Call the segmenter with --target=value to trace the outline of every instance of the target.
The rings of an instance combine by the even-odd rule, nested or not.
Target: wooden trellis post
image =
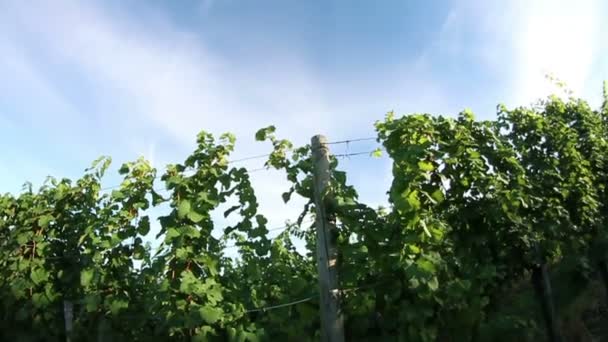
[[[317,261],[319,281],[322,340],[329,342],[344,342],[343,318],[340,311],[337,275],[337,251],[334,239],[335,222],[328,216],[326,209],[326,200],[325,196],[330,180],[329,153],[326,136],[316,135],[311,139],[312,145],[312,154],[314,165],[314,198],[316,210],[317,250]]]

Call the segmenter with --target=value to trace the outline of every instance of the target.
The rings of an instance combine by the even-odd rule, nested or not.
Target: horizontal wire
[[[378,139],[375,137],[369,137],[365,138],[360,138],[337,141],[326,142],[327,145],[344,144],[353,143],[351,142],[370,141]]]
[[[257,308],[247,309],[244,313],[264,312],[281,308],[293,306],[310,301],[320,296],[317,293],[308,297],[280,304]],[[359,287],[343,289],[338,290],[339,293],[343,293],[357,291],[359,290],[373,288],[385,282],[378,282],[373,284],[365,285]],[[133,316],[137,317],[141,319],[141,315],[137,314],[132,315],[128,314],[123,314],[119,317],[126,317]],[[77,304],[83,304],[86,302],[83,300],[78,300],[74,302]]]
[[[268,232],[281,230],[285,230],[289,229],[289,228],[294,225],[287,225],[285,226],[268,229]],[[226,249],[240,247],[241,245],[236,244],[232,244],[224,247],[224,249]],[[308,222],[301,222],[304,223],[313,223],[316,221],[313,219],[311,220],[306,221]],[[274,237],[269,239],[269,240],[273,240],[279,237],[277,236]]]
[[[230,244],[232,245],[227,245],[224,247],[224,251],[226,249],[230,249],[240,247],[242,247],[242,245],[238,244]],[[270,238],[268,239],[271,241],[279,237],[277,235],[276,237]],[[282,229],[287,231],[288,227],[286,227]],[[250,240],[249,242],[251,242]]]
[[[245,310],[245,313],[264,312],[276,309],[292,306],[310,301],[318,297],[318,294],[314,294],[314,295],[293,301],[275,305],[263,307],[249,309]],[[359,287],[343,289],[338,290],[339,293],[351,292],[356,291],[363,289],[367,289],[375,287],[385,282],[378,282],[373,284],[365,285]],[[85,301],[76,301],[81,304]],[[128,316],[127,314],[122,316]]]
[[[376,137],[369,137],[365,138],[357,138],[345,140],[328,142],[325,144],[329,145],[342,144],[347,144],[352,142],[367,141],[376,140]],[[256,155],[237,159],[228,161],[228,164],[236,163],[251,160],[267,157],[271,155],[271,153],[267,153],[269,154]],[[122,185],[115,185],[101,188],[100,191],[105,191],[115,189],[120,187]],[[250,173],[256,172],[268,169],[269,168],[259,168],[248,171]],[[357,154],[350,154],[348,155],[334,155],[337,157],[355,155]]]
[[[247,310],[246,313],[257,312],[262,312],[274,309],[295,305],[309,301],[319,296],[318,294],[309,297],[294,301],[282,304],[266,307]],[[339,293],[354,292],[359,290],[366,289],[374,288],[386,282],[387,281],[381,281],[375,283],[364,285],[358,287],[342,289],[337,289],[338,294]]]
[[[371,156],[377,150],[372,150],[370,151],[366,151],[350,153],[342,154],[334,154],[333,156],[337,158],[342,158],[346,157],[363,155],[367,154]]]
[[[380,281],[373,283],[365,285],[357,286],[359,287],[344,288],[339,290],[340,293],[344,293],[353,292],[365,289],[369,289],[374,288],[380,285],[384,284],[388,282],[388,280],[383,280],[385,281]]]
[[[242,158],[228,161],[228,164],[236,163],[251,160],[258,159],[270,156],[271,154],[269,153],[267,154],[259,155],[247,157]]]
[[[282,230],[286,230],[293,226],[294,225],[282,225],[284,226],[280,226],[267,229],[268,232],[270,232]],[[46,256],[43,258],[48,259],[67,259],[72,258],[74,257],[60,256]],[[159,251],[165,247],[167,246],[158,246],[158,247],[150,249],[150,253],[153,254]],[[232,244],[234,245],[230,245],[224,246],[224,249],[238,247],[241,245]],[[20,247],[28,247],[32,248],[37,246],[30,244],[23,244],[25,245],[20,245]],[[312,223],[316,220],[312,219],[302,223]],[[278,237],[272,237],[274,238],[270,238],[271,241],[276,238]]]
[[[282,304],[271,306],[260,308],[246,310],[245,313],[262,312],[285,307],[291,306],[306,302],[318,297],[318,295],[312,295],[312,296],[298,300],[295,301]]]
[[[248,170],[246,171],[249,173],[254,173],[266,170],[269,170],[269,168],[265,167],[261,167],[263,168],[259,168]],[[115,185],[106,187],[100,189],[100,191],[105,191],[119,188],[122,186],[120,185]],[[153,190],[156,192],[162,192],[169,191],[168,189],[164,189],[154,188]]]
[[[292,306],[310,301],[318,297],[320,295],[316,294],[308,297],[293,301],[285,303],[269,306],[257,308],[249,309],[245,310],[245,313],[264,312],[276,309]],[[381,281],[375,283],[352,288],[340,289],[334,290],[340,293],[355,292],[364,289],[368,289],[376,287],[386,282],[387,281]],[[81,304],[85,302],[81,300],[82,301],[76,301],[76,303]],[[128,315],[120,315],[123,316],[130,316]]]
[[[353,142],[367,141],[376,140],[376,137],[367,137],[365,138],[357,138],[345,140],[328,142],[327,145],[343,144],[347,144]],[[228,163],[229,164],[237,163],[245,161],[259,159],[267,157],[271,155],[271,152],[266,154],[257,155],[231,160],[229,160]],[[101,191],[105,191],[120,187],[120,185],[116,185],[114,186],[105,187],[100,189]],[[259,168],[248,171],[250,173],[256,172],[268,169],[269,168]]]
[[[157,188],[153,188],[154,191],[158,193],[167,193],[171,191],[171,189],[169,189],[163,188],[165,189]],[[270,170],[266,167],[262,167],[264,168],[259,168],[246,171],[249,173],[254,173],[266,170]],[[114,188],[120,187],[120,185],[113,187]],[[100,189],[103,190],[105,189]]]
[[[261,167],[263,168],[259,168],[248,170],[246,171],[249,173],[253,173],[266,170],[270,170],[269,169],[268,167]]]
[[[281,230],[286,230],[291,226],[280,226],[282,227],[278,227],[267,229],[268,232],[276,231]],[[224,246],[223,249],[227,249],[232,248],[239,247],[242,245],[232,244],[230,245]],[[158,252],[161,248],[162,247],[157,247],[156,249],[155,247],[155,252]],[[277,237],[272,237],[274,238],[270,238],[270,240],[272,240]],[[151,251],[152,253],[152,250]]]
[[[318,294],[315,294],[308,297],[293,301],[285,303],[269,306],[258,308],[249,309],[245,310],[245,313],[264,312],[276,309],[292,306],[310,301],[318,297]],[[336,290],[340,293],[352,292],[364,289],[368,289],[376,287],[386,282],[385,280],[381,282],[377,282],[372,284],[364,285],[358,287]]]
[[[307,302],[319,296],[320,295],[316,294],[308,297],[293,301],[276,305],[264,307],[248,309],[245,310],[244,313],[264,312],[276,309],[292,306],[303,303]],[[122,317],[142,317],[138,314],[121,314],[123,315],[118,314],[117,316]],[[75,303],[80,305],[85,304],[85,300],[76,300],[71,302]]]

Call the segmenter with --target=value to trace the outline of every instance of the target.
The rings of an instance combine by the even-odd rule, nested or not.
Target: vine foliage
[[[122,184],[108,193],[100,186],[112,159],[101,157],[77,180],[49,178],[38,191],[26,184],[22,193],[0,195],[0,335],[3,340],[64,340],[67,333],[74,340],[264,341],[268,340],[315,341],[319,333],[314,224],[305,219],[314,213],[311,146],[295,147],[287,140],[277,138],[273,125],[257,132],[256,139],[273,145],[266,166],[283,172],[289,185],[282,197],[288,203],[295,195],[305,200],[300,216],[273,240],[268,237],[267,218],[261,213],[248,171],[228,162],[236,140],[230,133],[216,139],[206,131],[198,134],[196,150],[181,163],[169,165],[161,176],[143,159],[121,165]],[[496,120],[476,120],[469,110],[454,118],[421,114],[396,117],[392,112],[376,124],[377,138],[392,161],[392,179],[386,208],[372,208],[361,201],[334,157],[331,161],[331,183],[325,196],[327,209],[337,220],[340,292],[348,340],[431,341],[483,339],[498,317],[504,329],[520,337],[539,337],[538,318],[502,313],[502,297],[524,282],[539,265],[558,267],[565,259],[574,260],[581,278],[592,281],[597,264],[604,262],[607,242],[608,200],[608,103],[593,111],[584,100],[553,96],[533,106],[511,109],[499,105]],[[152,223],[147,210],[156,207],[165,211],[159,218],[158,248],[149,248]],[[74,310],[73,330],[65,330],[63,303],[72,303]],[[236,245],[237,258],[227,253],[230,244]],[[220,224],[219,215],[236,224]],[[301,240],[305,253],[296,251]],[[159,192],[159,179],[165,190]]]

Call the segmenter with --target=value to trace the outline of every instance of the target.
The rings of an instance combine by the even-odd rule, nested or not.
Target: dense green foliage
[[[260,211],[247,169],[234,167],[227,161],[236,141],[230,134],[217,139],[205,132],[199,134],[197,149],[181,164],[169,165],[160,180],[168,192],[157,192],[156,171],[144,160],[124,164],[119,170],[124,179],[120,187],[110,192],[101,191],[101,179],[111,163],[109,158],[98,159],[79,181],[50,178],[37,192],[28,186],[20,195],[0,195],[0,340],[64,340],[63,302],[74,303],[73,340],[104,340],[313,341],[319,338],[314,226],[306,226],[303,218],[314,211],[310,146],[294,148],[289,141],[276,138],[274,126],[260,130],[255,138],[272,143],[272,151],[266,165],[283,171],[292,186],[282,196],[287,203],[295,194],[308,200],[298,221],[274,239],[267,238],[267,220]],[[595,265],[604,259],[608,213],[608,105],[593,111],[583,100],[551,98],[534,107],[509,110],[500,106],[496,120],[477,121],[468,110],[453,118],[417,114],[396,118],[392,113],[376,125],[379,140],[393,162],[393,182],[388,192],[390,208],[372,208],[361,202],[334,157],[326,206],[338,224],[339,274],[342,307],[346,320],[347,340],[428,341],[487,339],[492,328],[534,337],[542,323],[527,315],[501,314],[501,297],[529,278],[530,271],[541,264],[556,265],[566,259],[574,260],[576,272],[585,281],[595,276]],[[160,219],[162,245],[153,251],[144,242],[150,231],[151,220],[144,211],[159,204],[171,208]],[[233,204],[223,215],[237,217],[235,225],[218,227],[212,218],[220,208]],[[227,241],[237,241],[239,258],[226,257]],[[304,256],[296,252],[293,238],[304,239],[308,251]],[[257,310],[303,298],[311,300],[270,310]],[[212,235],[214,229],[224,232],[219,238]]]

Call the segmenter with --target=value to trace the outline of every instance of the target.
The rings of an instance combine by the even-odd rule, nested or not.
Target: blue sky
[[[520,1],[296,1],[200,0],[168,1],[34,1],[0,0],[0,192],[17,192],[26,179],[38,185],[47,175],[77,177],[98,155],[111,155],[115,166],[143,155],[161,169],[166,163],[182,161],[194,145],[195,134],[202,129],[218,134],[229,130],[240,139],[234,158],[268,152],[268,146],[254,142],[255,129],[274,123],[280,135],[305,144],[313,134],[324,133],[333,141],[373,135],[373,123],[391,109],[400,114],[423,112],[452,115],[469,107],[481,118],[493,118],[496,104],[524,105],[552,91],[543,76],[549,72],[566,81],[576,93],[599,105],[602,80],[608,78],[608,25],[604,19],[608,13],[608,5],[601,0],[557,1],[542,0]],[[390,181],[390,161],[355,157],[342,161],[366,201],[381,204]],[[275,225],[295,215],[297,207],[281,205],[280,194],[288,185],[277,181],[278,173],[260,171],[253,176],[265,212]],[[349,144],[347,152],[366,151],[375,146],[370,143]],[[246,167],[259,168],[262,160],[247,162]],[[346,146],[336,146],[335,153],[346,153]]]

